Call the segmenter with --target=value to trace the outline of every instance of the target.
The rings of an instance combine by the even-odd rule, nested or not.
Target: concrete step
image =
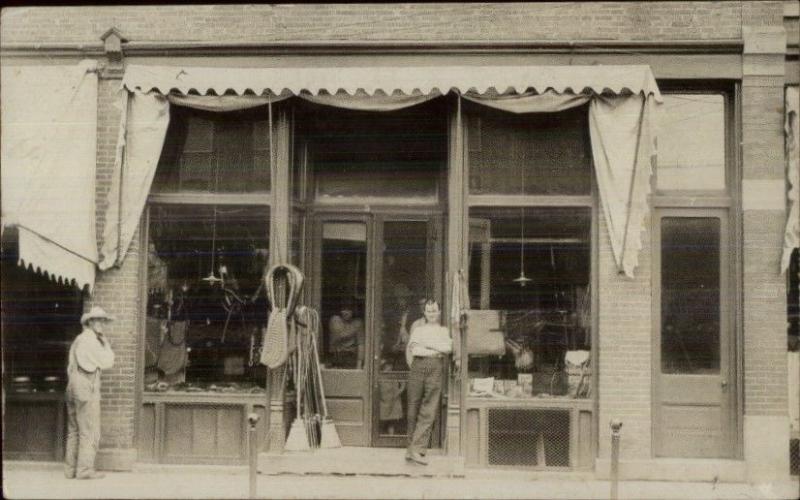
[[[406,477],[464,477],[464,458],[444,456],[436,450],[428,453],[429,465],[423,466],[405,461],[405,450],[401,448],[378,448],[344,447],[336,449],[318,449],[306,451],[286,451],[281,454],[260,453],[258,463],[259,473],[268,475],[289,474],[355,475]]]

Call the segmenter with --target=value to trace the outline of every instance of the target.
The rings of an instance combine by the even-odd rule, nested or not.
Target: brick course
[[[323,40],[602,40],[698,40],[737,39],[741,37],[742,16],[747,12],[748,23],[755,24],[782,24],[782,2],[744,2],[698,2],[601,2],[477,4],[280,5],[112,6],[74,7],[42,7],[7,9],[3,11],[0,35],[3,43],[99,43],[99,38],[110,26],[116,26],[131,41],[235,41],[258,42]]]

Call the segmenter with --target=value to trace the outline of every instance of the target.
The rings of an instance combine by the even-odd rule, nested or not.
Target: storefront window
[[[542,195],[589,195],[591,187],[591,152],[588,134],[587,112],[585,107],[579,107],[572,110],[556,113],[535,113],[519,115],[485,108],[476,109],[467,114],[467,136],[470,169],[469,190],[471,194]],[[522,172],[525,168],[524,185]]]
[[[265,192],[270,190],[270,153],[268,116],[263,108],[239,112],[221,113],[201,112],[173,105],[171,119],[153,188],[154,192]]]
[[[659,112],[655,114],[658,131],[658,147],[657,186],[659,190],[725,190],[725,102],[723,94],[687,94],[663,94],[664,103]]]
[[[521,398],[544,397],[585,398],[590,397],[591,373],[589,354],[591,348],[590,239],[591,211],[587,208],[507,208],[475,209],[470,210],[470,258],[469,281],[471,308],[467,336],[471,396],[494,398]]]
[[[269,211],[267,207],[152,205],[150,211],[147,287],[148,291],[145,366],[146,390],[246,392],[262,391],[265,381],[264,369],[259,362],[262,331],[267,321],[269,306],[262,281],[269,255]]]
[[[66,385],[66,367],[70,343],[81,330],[80,320],[83,302],[81,291],[72,286],[57,283],[45,277],[17,265],[16,242],[9,241],[8,233],[17,231],[12,229],[3,234],[4,244],[2,259],[2,326],[3,381],[7,393],[62,392]]]

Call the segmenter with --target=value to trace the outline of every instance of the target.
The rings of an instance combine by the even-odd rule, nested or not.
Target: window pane
[[[155,192],[195,191],[208,192],[253,192],[270,191],[270,171],[269,130],[262,111],[256,110],[228,113],[204,113],[177,107],[171,120],[153,186]]]
[[[269,209],[252,207],[218,208],[206,206],[152,206],[150,212],[150,240],[148,258],[148,296],[146,328],[145,380],[146,390],[212,390],[226,392],[251,392],[263,389],[265,375],[259,360],[259,348],[269,309],[262,284],[262,278],[268,259],[269,237]]]
[[[321,358],[327,368],[360,369],[364,368],[365,324],[364,320],[365,304],[367,255],[366,223],[341,223],[337,222],[323,224],[323,238],[321,252],[321,285],[322,289],[321,310],[321,319],[323,323],[322,347]]]
[[[589,354],[591,347],[590,239],[591,213],[589,209],[574,208],[564,209],[527,208],[523,209],[470,209],[470,263],[469,286],[472,308],[467,336],[472,396],[520,398],[550,396],[585,398],[590,396],[591,374]]]
[[[725,190],[725,127],[724,96],[719,94],[664,94],[664,103],[656,114],[658,130],[658,147],[657,188],[663,190]]]
[[[308,112],[303,118],[302,138],[308,142],[308,161],[310,173],[315,179],[315,195],[318,199],[331,200],[353,197],[380,197],[437,199],[440,177],[446,164],[447,146],[446,113],[440,102],[394,112],[358,112],[339,110],[321,112],[317,109]],[[302,154],[297,154],[297,161],[302,162]],[[299,172],[303,165],[296,165]]]
[[[663,373],[715,373],[719,371],[720,351],[720,220],[716,218],[702,218],[668,217],[661,219],[661,366]]]
[[[557,113],[538,113],[518,115],[483,108],[468,115],[467,126],[469,151],[470,193],[475,194],[527,194],[550,195],[581,195],[590,193],[591,179],[591,152],[589,147],[587,115],[585,107],[580,107],[573,110]],[[523,168],[525,177],[523,186],[522,172]]]

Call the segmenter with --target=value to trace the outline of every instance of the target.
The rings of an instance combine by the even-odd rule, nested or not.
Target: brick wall
[[[752,11],[752,20],[767,24],[746,29],[742,87],[742,186],[744,202],[743,229],[743,304],[744,322],[745,414],[750,415],[783,415],[787,414],[786,363],[786,282],[778,273],[786,214],[782,201],[786,186],[785,181],[783,122],[785,35],[783,31],[783,6],[771,4],[746,6]],[[777,204],[766,195],[757,196],[757,186],[766,187],[778,200]]]
[[[101,448],[126,449],[133,447],[136,386],[136,361],[138,354],[138,330],[137,319],[139,303],[139,253],[138,236],[134,236],[130,251],[121,268],[98,274],[91,303],[100,305],[117,318],[107,330],[116,355],[115,367],[103,374],[102,399],[102,435]],[[119,80],[101,80],[98,86],[97,159],[97,180],[98,234],[102,234],[104,222],[102,215],[105,211],[114,163],[120,112],[116,105]]]
[[[613,418],[623,421],[621,445],[621,459],[649,458],[651,450],[651,389],[652,343],[651,306],[652,301],[651,280],[651,250],[649,217],[642,231],[642,249],[639,255],[639,263],[633,280],[618,273],[605,220],[601,211],[598,236],[599,258],[598,266],[599,290],[599,330],[596,336],[599,346],[598,372],[599,380],[599,456],[608,458],[610,454],[610,432],[609,423]]]
[[[772,24],[776,10],[770,7],[778,2],[710,2],[671,2],[583,2],[484,4],[287,5],[112,6],[50,8],[46,7],[7,9],[3,11],[0,33],[3,43],[73,42],[95,44],[108,28],[115,26],[132,41],[240,41],[257,42],[313,40],[689,40],[737,39],[741,37],[742,16],[746,15],[751,24]]]

